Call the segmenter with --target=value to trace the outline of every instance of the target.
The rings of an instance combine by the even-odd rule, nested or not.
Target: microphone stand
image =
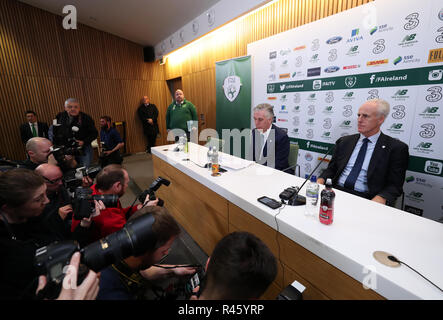
[[[295,193],[288,201],[288,205],[295,206],[305,205],[306,203],[306,197],[299,195],[300,190],[301,190],[306,183],[310,179],[313,174],[318,168],[329,154],[334,148],[335,147],[331,147],[323,157],[321,160],[310,174],[305,180],[301,186],[296,188],[297,191]]]

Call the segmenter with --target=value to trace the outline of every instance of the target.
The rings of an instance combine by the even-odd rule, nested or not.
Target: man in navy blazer
[[[31,110],[27,110],[29,111],[26,111],[26,116],[27,122],[21,125],[20,127],[20,131],[22,142],[25,144],[31,138],[35,137],[39,137],[48,138],[48,126],[46,123],[37,121],[37,116],[35,112]],[[32,128],[34,125],[34,131]]]
[[[331,178],[334,187],[380,203],[393,205],[398,196],[402,195],[405,175],[408,165],[409,154],[407,145],[399,140],[386,135],[380,131],[380,127],[389,114],[390,107],[387,101],[380,99],[366,101],[358,110],[358,134],[341,137],[337,140],[332,158],[327,168],[320,176],[318,182],[323,184],[327,178]]]
[[[273,107],[269,104],[264,103],[256,106],[253,110],[253,116],[256,128],[252,132],[252,147],[253,161],[280,170],[288,169],[289,165],[288,160],[290,148],[289,138],[284,130],[272,124],[274,116]]]

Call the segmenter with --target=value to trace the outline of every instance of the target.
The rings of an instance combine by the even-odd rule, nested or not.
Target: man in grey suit
[[[394,205],[395,201],[403,192],[403,185],[408,164],[409,154],[407,145],[399,140],[381,133],[380,128],[390,111],[389,103],[381,99],[374,99],[366,102],[358,109],[358,128],[359,134],[344,136],[337,140],[332,158],[327,168],[319,177],[318,183],[324,184],[327,178],[331,178],[334,187],[341,190],[384,204]]]

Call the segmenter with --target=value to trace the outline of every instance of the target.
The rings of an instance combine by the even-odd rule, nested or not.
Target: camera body
[[[150,214],[146,214],[128,222],[124,228],[81,249],[76,241],[71,241],[55,242],[47,246],[37,249],[34,261],[39,275],[46,275],[47,279],[47,284],[44,289],[39,292],[38,297],[42,299],[47,298],[54,299],[59,295],[67,267],[73,254],[78,251],[81,253],[81,262],[76,283],[81,283],[88,273],[89,269],[98,272],[108,266],[131,256],[138,256],[150,251],[154,250],[157,242],[157,237],[151,228],[156,219]]]
[[[85,218],[89,218],[95,209],[95,204],[93,200],[102,201],[106,208],[117,207],[118,203],[118,196],[113,194],[101,195],[92,195],[92,191],[90,188],[76,187],[72,203],[74,214],[74,219],[79,220]]]
[[[101,166],[92,166],[88,168],[84,167],[81,167],[74,170],[72,169],[65,173],[63,179],[65,188],[69,190],[69,191],[73,193],[77,187],[81,186],[82,182],[82,178],[87,176],[93,180],[101,170]]]
[[[149,187],[149,188],[142,192],[138,198],[141,203],[144,203],[145,199],[149,194],[149,200],[154,200],[156,199],[155,192],[159,189],[161,185],[165,185],[169,187],[170,181],[166,179],[159,176]],[[163,206],[164,202],[163,200],[159,199],[157,206]]]

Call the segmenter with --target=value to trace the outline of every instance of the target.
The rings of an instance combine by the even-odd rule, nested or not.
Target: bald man
[[[75,239],[79,241],[82,245],[87,243],[89,240],[89,227],[91,226],[92,220],[88,218],[83,219],[77,228],[75,229],[74,234],[71,234],[71,223],[73,211],[71,203],[71,198],[63,183],[63,174],[61,170],[57,165],[45,163],[38,166],[35,170],[35,172],[44,178],[47,187],[46,192],[47,196],[50,201],[46,206],[38,221],[39,223],[43,223],[49,227],[53,232],[57,233],[60,240]]]
[[[191,120],[196,121],[198,120],[197,116],[197,112],[195,106],[189,101],[185,99],[184,94],[182,90],[177,89],[174,96],[175,100],[170,106],[169,104],[166,114],[166,127],[167,131],[175,129],[180,129],[184,131],[187,135],[189,140],[190,133],[188,130],[187,121]],[[177,136],[175,140],[178,140]]]
[[[52,142],[45,138],[39,137],[35,137],[28,140],[26,144],[26,151],[28,158],[20,165],[23,167],[28,169],[33,170],[39,165],[43,163],[47,163],[49,157],[51,153]]]

